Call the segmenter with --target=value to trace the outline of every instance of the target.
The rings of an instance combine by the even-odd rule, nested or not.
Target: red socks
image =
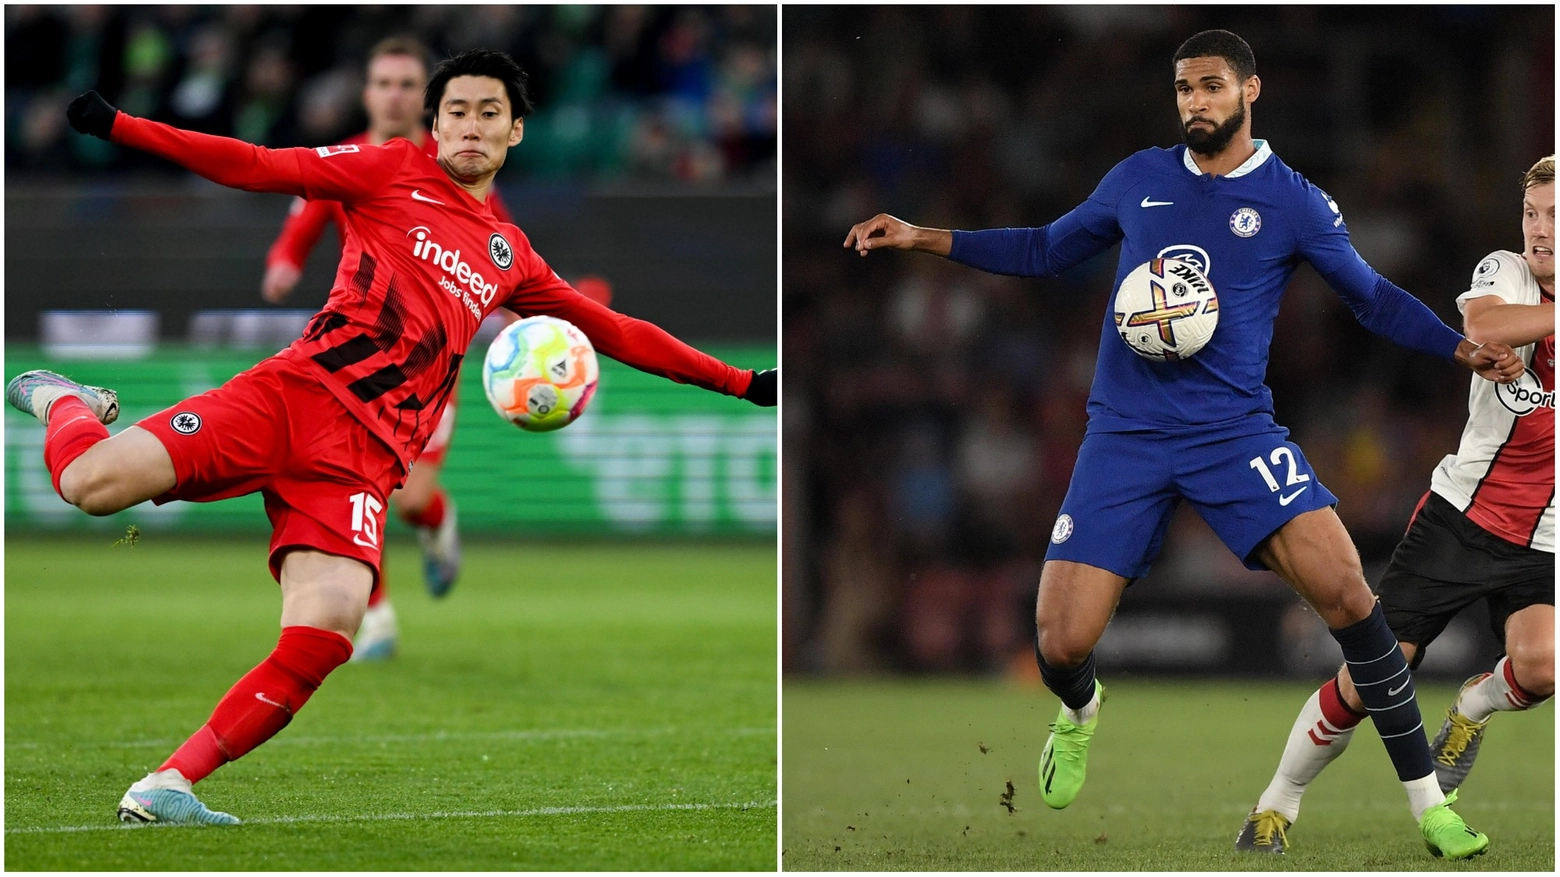
[[[1363,721],[1366,716],[1353,711],[1342,698],[1336,676],[1326,682],[1319,691],[1319,704],[1326,721],[1336,729],[1342,730],[1354,727]]]
[[[109,432],[84,402],[74,396],[62,396],[53,403],[48,412],[44,458],[56,493],[60,493],[60,476],[68,465],[97,443],[109,437]]]
[[[386,558],[382,556],[376,585],[370,593],[367,604],[369,608],[377,607],[387,596],[387,587]]]
[[[1506,656],[1501,663],[1501,670],[1502,676],[1510,690],[1504,696],[1514,709],[1525,710],[1546,699],[1528,692],[1519,685],[1514,675],[1510,659]]]
[[[419,513],[411,514],[403,510],[401,516],[403,520],[412,525],[421,527],[438,528],[442,523],[446,514],[447,504],[447,498],[444,490],[439,488],[425,507]]]
[[[197,782],[228,761],[236,760],[266,741],[286,726],[330,672],[350,658],[353,648],[349,639],[331,631],[304,626],[284,627],[275,651],[236,683],[219,702],[209,721],[176,751],[158,770],[177,768],[190,782]]]

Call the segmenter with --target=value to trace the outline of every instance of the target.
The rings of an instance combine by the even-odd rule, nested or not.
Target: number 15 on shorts
[[[379,517],[384,508],[382,503],[372,495],[364,491],[348,497],[352,507],[351,528],[353,532],[353,542],[361,546],[372,548],[378,548]]]
[[[1288,446],[1279,446],[1272,451],[1265,460],[1260,454],[1249,461],[1250,468],[1258,472],[1272,493],[1284,491],[1279,497],[1280,506],[1287,506],[1309,487],[1310,475],[1299,471],[1295,453]],[[1274,471],[1281,472],[1285,475],[1285,483],[1281,486]]]

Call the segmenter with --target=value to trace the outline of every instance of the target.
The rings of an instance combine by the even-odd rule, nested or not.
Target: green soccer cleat
[[[1434,857],[1454,860],[1468,858],[1482,854],[1487,851],[1489,844],[1487,836],[1468,827],[1460,816],[1450,810],[1450,805],[1455,802],[1457,795],[1455,789],[1446,798],[1444,802],[1425,811],[1420,820],[1420,829],[1427,848]]]
[[[1288,819],[1274,810],[1266,810],[1259,812],[1253,809],[1244,822],[1236,838],[1235,847],[1236,852],[1261,852],[1279,854],[1284,854],[1287,849],[1287,841],[1286,830],[1291,824]]]
[[[6,401],[16,409],[34,416],[47,425],[49,411],[55,401],[65,396],[74,396],[86,404],[97,419],[105,425],[113,423],[119,414],[117,395],[113,390],[80,384],[51,371],[35,370],[16,375],[8,384],[6,390]]]
[[[1097,727],[1098,713],[1082,725],[1075,724],[1067,719],[1065,705],[1050,728],[1052,732],[1042,752],[1039,767],[1039,782],[1044,802],[1053,809],[1062,809],[1071,804],[1081,790],[1085,777],[1088,746]],[[1096,680],[1096,691],[1102,703],[1105,697],[1103,686]]]
[[[1431,744],[1433,767],[1442,792],[1448,794],[1460,787],[1470,771],[1477,756],[1488,721],[1474,722],[1459,712],[1455,699],[1441,728]],[[1459,690],[1458,700],[1464,691],[1491,675],[1483,672],[1467,680]]]

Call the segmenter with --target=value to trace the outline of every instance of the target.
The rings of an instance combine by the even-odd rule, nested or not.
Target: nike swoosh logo
[[[1174,202],[1166,201],[1152,201],[1149,197],[1145,197],[1140,204],[1140,207],[1146,208],[1160,206],[1169,206],[1174,204]]]
[[[1288,505],[1303,492],[1308,489],[1308,486],[1301,488],[1293,493],[1279,498],[1280,505],[1284,507]]]
[[[421,195],[419,190],[415,190],[411,193],[411,197],[415,200],[421,201],[442,206],[447,206],[443,202]]]
[[[1407,680],[1395,689],[1388,689],[1388,696],[1394,696],[1405,689],[1411,680]]]
[[[255,696],[258,700],[285,710],[288,708],[282,704],[267,698],[261,693],[257,692]]]

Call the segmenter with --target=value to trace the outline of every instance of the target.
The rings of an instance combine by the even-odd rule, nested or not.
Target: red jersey
[[[340,234],[345,234],[345,216],[340,202],[321,200],[307,200],[301,197],[294,200],[286,220],[277,238],[266,254],[265,264],[268,269],[279,263],[301,270],[310,253],[320,238],[327,223],[334,222]],[[506,223],[514,223],[495,187],[489,194],[487,204],[497,219]],[[346,139],[339,145],[365,145],[369,143],[368,132],[362,132]],[[423,150],[432,158],[437,157],[437,142],[431,135],[424,138]]]
[[[1432,489],[1485,530],[1512,543],[1551,553],[1555,552],[1555,337],[1551,336],[1516,349],[1527,368],[1518,381],[1501,385],[1473,376],[1469,397],[1469,416],[1456,454],[1446,456],[1432,475]],[[1521,254],[1497,250],[1478,264],[1469,289],[1456,299],[1461,312],[1470,300],[1495,295],[1508,304],[1531,305],[1554,302],[1554,297],[1541,288]]]
[[[380,146],[350,144],[316,148],[268,149],[232,139],[195,133],[119,113],[112,128],[111,140],[167,158],[217,183],[246,190],[278,192],[343,204],[344,252],[328,301],[300,339],[279,354],[309,367],[345,406],[394,451],[407,467],[427,441],[458,374],[459,367],[477,327],[494,308],[505,307],[522,315],[550,315],[572,322],[590,338],[597,351],[645,372],[734,396],[745,395],[754,373],[727,365],[680,342],[656,326],[612,311],[579,294],[547,265],[516,226],[503,222],[450,178],[433,158],[407,140],[397,139]]]

